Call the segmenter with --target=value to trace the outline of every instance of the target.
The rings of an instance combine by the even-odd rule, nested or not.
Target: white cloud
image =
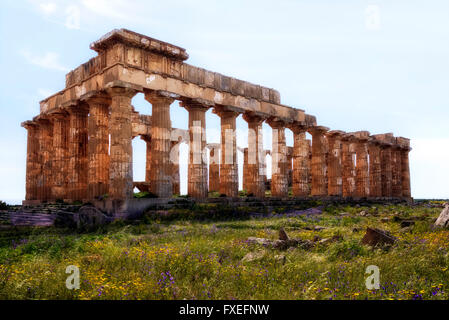
[[[50,2],[48,3],[40,3],[39,6],[39,10],[45,14],[46,15],[50,15],[54,13],[56,11],[57,7],[55,3]]]
[[[89,10],[99,15],[117,19],[124,19],[129,18],[124,13],[128,7],[134,5],[127,2],[128,1],[118,0],[82,0],[82,4]]]
[[[59,56],[57,53],[53,52],[48,52],[43,56],[37,56],[33,54],[27,50],[23,50],[19,52],[29,63],[42,67],[42,68],[56,70],[66,72],[70,71],[70,69],[62,65],[59,61]]]
[[[80,29],[80,11],[78,7],[76,6],[68,6],[66,9],[66,18],[65,23],[64,25],[69,29]]]

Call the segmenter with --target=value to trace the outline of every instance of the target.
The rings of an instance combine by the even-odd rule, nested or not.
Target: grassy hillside
[[[275,215],[249,217],[248,208],[230,209],[210,204],[196,207],[194,213],[185,209],[151,212],[141,221],[130,224],[118,222],[88,233],[52,228],[38,229],[2,230],[0,241],[0,299],[367,299],[449,299],[449,230],[431,230],[430,226],[441,210],[424,204],[417,206],[382,206],[358,207],[332,206],[322,207],[323,213],[306,215],[301,211],[278,209]],[[314,240],[313,248],[292,248],[282,251],[248,243],[247,237],[277,238],[282,226],[291,238]],[[388,230],[399,239],[398,245],[374,249],[359,243],[368,226]],[[365,286],[365,270],[368,265],[377,265],[380,269],[381,289],[368,291]],[[80,270],[80,290],[68,290],[65,285],[67,275],[65,271],[68,265],[77,265]],[[401,228],[400,219],[413,217],[414,226]]]

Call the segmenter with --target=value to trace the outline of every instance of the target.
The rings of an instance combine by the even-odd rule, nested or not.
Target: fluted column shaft
[[[392,195],[392,150],[390,146],[386,146],[382,148],[381,154],[381,158],[382,180],[382,196],[385,197],[391,197]]]
[[[69,142],[68,151],[69,155],[68,170],[68,175],[67,198],[73,201],[81,201],[87,198],[88,155],[88,132],[87,128],[88,116],[88,108],[86,104],[80,104],[69,108],[68,107],[69,117]]]
[[[152,137],[144,135],[146,136],[141,136],[141,138],[146,144],[146,157],[145,176],[145,182],[150,182],[151,170],[151,138]]]
[[[239,114],[233,111],[216,110],[216,113],[220,116],[221,122],[221,151],[220,174],[220,193],[230,197],[238,197],[238,174],[237,155],[236,132],[236,119]]]
[[[288,189],[287,166],[287,150],[285,136],[285,124],[280,121],[268,121],[268,123],[272,128],[272,168],[271,191],[271,195],[274,197],[284,197],[288,196]]]
[[[133,197],[133,185],[132,144],[132,125],[131,118],[132,112],[131,99],[137,92],[128,88],[116,87],[108,88],[108,93],[111,97],[109,130],[110,136],[110,151],[109,174],[109,195],[112,200],[125,200]]]
[[[39,128],[37,124],[29,121],[23,125],[27,130],[27,152],[26,175],[26,193],[25,200],[38,200],[38,194],[37,185],[38,177],[40,173],[39,154],[40,143],[39,138]]]
[[[189,146],[188,185],[188,193],[191,197],[199,199],[207,198],[208,194],[207,177],[207,159],[205,155],[206,149],[206,135],[205,128],[206,124],[205,115],[208,107],[200,104],[192,103],[193,104],[184,103],[185,108],[189,111],[189,133],[190,137]]]
[[[209,191],[213,191],[217,192],[219,191],[220,181],[219,168],[220,164],[219,157],[219,149],[215,147],[214,147],[210,150],[209,171]]]
[[[360,140],[356,142],[356,197],[367,197],[369,194],[369,178],[368,155],[367,144],[366,140]]]
[[[265,196],[265,153],[263,147],[263,135],[262,124],[264,119],[256,115],[244,114],[243,118],[248,124],[248,146],[247,151],[246,173],[244,173],[245,184],[244,188],[251,194],[257,197],[261,198]],[[244,169],[245,171],[245,164]]]
[[[327,152],[325,132],[328,130],[315,127],[309,130],[312,136],[312,156],[311,167],[312,183],[311,196],[325,196],[328,194],[327,177],[326,178],[327,172],[326,156]]]
[[[243,148],[243,175],[242,184],[243,190],[249,191],[248,190],[249,187],[248,182],[248,178],[249,180],[248,173],[248,148]]]
[[[172,166],[170,160],[171,138],[170,106],[174,99],[155,92],[149,92],[145,94],[145,99],[152,104],[151,140],[151,145],[152,151],[151,160],[150,191],[159,197],[168,198],[172,196],[173,191],[172,176],[171,178]]]
[[[52,168],[53,174],[52,193],[54,199],[60,200],[67,199],[67,186],[68,164],[69,129],[70,125],[68,113],[62,113],[60,114],[55,114],[52,119],[53,125],[53,152],[54,152]]]
[[[332,196],[342,196],[343,192],[343,187],[342,180],[343,182],[342,173],[342,148],[341,137],[339,133],[335,134],[331,134],[327,135],[329,147],[328,162],[328,194]]]
[[[293,157],[293,148],[291,147],[287,147],[286,149],[287,153],[286,160],[287,180],[288,189],[289,188],[292,186],[293,165],[292,161]]]
[[[342,189],[343,197],[350,197],[354,196],[355,192],[355,175],[356,175],[355,171],[354,150],[354,145],[353,141],[351,137],[342,139],[342,175],[343,179],[342,184]]]
[[[369,154],[369,162],[370,184],[370,194],[369,192],[370,197],[382,197],[382,181],[381,158],[381,150],[379,145],[375,143],[371,142],[368,146]]]
[[[48,201],[52,200],[51,185],[52,187],[52,157],[53,149],[52,151],[53,143],[53,128],[52,123],[48,120],[44,119],[40,119],[39,122],[40,129],[39,132],[40,147],[39,151],[40,155],[39,157],[39,161],[41,165],[41,173],[38,177],[38,198],[44,201]]]
[[[171,165],[171,173],[172,189],[172,193],[175,194],[179,195],[180,193],[180,181],[179,160],[179,152],[180,142],[176,141],[171,141],[170,161]]]
[[[402,180],[402,196],[408,198],[412,197],[411,196],[410,178],[409,159],[409,153],[410,149],[404,149],[402,150],[401,151],[401,160]]]
[[[402,165],[401,150],[397,147],[393,148],[393,149],[391,153],[392,161],[392,196],[395,197],[402,197]]]
[[[293,132],[294,137],[293,154],[293,162],[292,185],[292,192],[295,197],[301,197],[308,196],[310,193],[309,179],[310,173],[310,167],[309,154],[310,150],[309,142],[306,138],[306,128],[291,128]]]
[[[88,155],[89,160],[88,167],[88,195],[89,199],[95,199],[108,193],[109,189],[109,106],[111,102],[110,98],[106,97],[95,97],[88,101],[90,112],[88,120]]]

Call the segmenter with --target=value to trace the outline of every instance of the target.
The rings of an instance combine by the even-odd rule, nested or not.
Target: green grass
[[[2,230],[0,240],[0,299],[258,299],[448,299],[449,230],[431,230],[430,226],[441,210],[437,208],[377,205],[370,207],[330,206],[321,215],[312,217],[298,216],[291,217],[279,215],[268,218],[252,218],[244,214],[249,208],[232,209],[221,205],[204,204],[194,206],[190,209],[174,209],[164,212],[149,212],[141,222],[131,224],[119,221],[90,233],[83,233],[55,228]],[[326,238],[338,235],[343,239],[331,243],[317,244],[311,249],[292,248],[285,251],[263,248],[246,242],[247,237],[260,237],[276,239],[281,226],[291,237],[311,240],[315,237]],[[387,230],[400,239],[399,244],[388,249],[373,249],[360,243],[367,225]],[[377,265],[380,269],[381,289],[368,291],[365,286],[367,265]],[[69,264],[79,266],[81,289],[69,291],[65,286],[67,275],[64,271]],[[401,230],[400,223],[391,220],[383,224],[380,219],[396,215],[425,217],[410,230]],[[241,259],[250,252],[261,252],[258,260],[243,263]],[[306,230],[318,225],[326,228],[320,231]],[[349,216],[340,216],[340,212],[348,212]],[[358,216],[364,210],[369,216]]]

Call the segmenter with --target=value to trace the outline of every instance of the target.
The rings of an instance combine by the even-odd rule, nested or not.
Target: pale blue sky
[[[243,1],[151,1],[91,0],[73,1],[31,0],[27,1],[2,1],[0,13],[0,67],[3,73],[0,79],[0,200],[17,203],[24,198],[26,139],[26,130],[20,127],[20,122],[31,118],[39,112],[39,101],[64,87],[65,73],[96,55],[88,45],[114,28],[127,28],[186,48],[190,56],[187,63],[276,89],[281,93],[282,103],[303,109],[316,116],[319,124],[346,131],[368,130],[372,133],[392,132],[396,135],[411,138],[413,150],[410,155],[412,195],[417,198],[449,198],[448,180],[449,134],[447,122],[449,118],[449,2],[398,0],[372,1],[319,1]],[[135,180],[141,180],[143,175],[144,143],[135,140]],[[173,103],[172,120],[174,127],[187,128],[187,112]],[[219,118],[208,112],[209,142],[218,142]],[[132,100],[138,111],[150,113],[152,108],[140,96]],[[238,145],[246,145],[246,123],[239,117]],[[270,145],[270,130],[265,128],[265,147]],[[290,131],[287,136],[287,144],[293,145]]]

